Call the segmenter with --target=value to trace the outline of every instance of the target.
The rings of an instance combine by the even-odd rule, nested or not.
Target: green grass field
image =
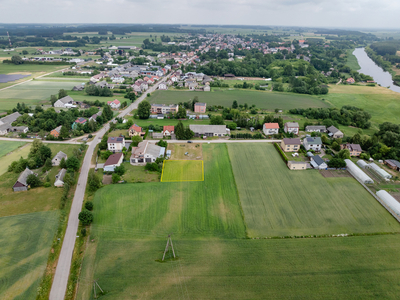
[[[46,267],[48,257],[53,238],[57,228],[58,216],[58,212],[38,212],[26,214],[0,218],[0,249],[0,299],[35,299],[38,287],[44,271]]]
[[[350,67],[352,70],[357,71],[361,69],[361,67],[359,66],[357,58],[352,54],[354,50],[352,49],[351,49],[347,51],[347,60],[346,65]]]
[[[26,145],[19,148],[13,150],[12,153],[7,152],[7,154],[2,154],[4,155],[0,157],[0,175],[4,174],[7,170],[12,161],[18,160],[20,157],[24,157],[25,159],[28,155],[30,150],[30,144],[26,144]],[[3,144],[3,140],[1,143]],[[11,142],[14,143],[16,142]]]
[[[238,100],[238,104],[242,104],[246,103],[250,106],[254,104],[259,108],[273,110],[277,108],[286,110],[293,108],[326,107],[330,107],[329,104],[314,97],[291,93],[284,93],[246,90],[240,90],[234,89],[230,90],[226,89],[221,89],[217,91],[207,92],[172,91],[155,91],[152,95],[149,100],[151,103],[170,104],[176,104],[179,102],[186,102],[198,96],[200,102],[204,102],[210,105],[221,105],[227,107],[231,107],[234,100]]]
[[[25,144],[25,142],[13,141],[0,141],[0,158]]]
[[[353,233],[388,232],[400,232],[400,227],[397,221],[354,179],[349,177],[333,178],[325,178],[316,170],[298,171],[289,171],[272,144],[256,144],[248,145],[242,144],[229,144],[228,148],[248,231],[249,237],[259,237]]]
[[[161,178],[161,182],[172,182],[193,181],[204,181],[204,170],[203,161],[197,160],[165,160],[163,164],[162,174]]]

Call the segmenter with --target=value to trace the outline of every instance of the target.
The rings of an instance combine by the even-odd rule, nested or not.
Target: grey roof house
[[[29,175],[33,174],[33,175],[37,176],[35,173],[27,168],[20,174],[20,175],[13,187],[13,190],[14,192],[19,191],[27,191],[28,189],[27,179]]]
[[[64,181],[63,180],[65,176],[66,172],[66,169],[62,168],[64,169],[61,169],[57,175],[55,176],[56,180],[55,181],[54,186],[58,187],[62,187],[64,185]]]
[[[54,158],[52,160],[52,165],[55,166],[59,166],[60,163],[63,157],[66,161],[67,157],[67,156],[64,152],[60,151],[54,156]]]
[[[221,137],[226,135],[230,133],[230,130],[226,128],[226,125],[189,125],[190,131],[191,129],[194,133],[196,137],[198,137],[202,135],[208,137],[217,136]]]
[[[328,133],[329,133],[328,135],[334,138],[343,138],[344,134],[337,128],[333,126],[331,126],[327,128]]]

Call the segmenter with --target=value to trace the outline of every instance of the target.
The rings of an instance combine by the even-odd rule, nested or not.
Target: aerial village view
[[[205,8],[201,2],[147,5],[121,0],[114,11],[97,8],[98,3],[57,1],[39,10],[37,3],[5,0],[0,5],[5,12],[19,2],[19,9],[2,18],[0,31],[0,299],[68,300],[117,299],[400,299],[400,263],[397,259],[400,246],[400,28],[394,29],[400,8],[391,2],[383,2],[374,12],[357,1],[353,4],[324,2],[246,3],[232,0],[226,8],[220,0]]]

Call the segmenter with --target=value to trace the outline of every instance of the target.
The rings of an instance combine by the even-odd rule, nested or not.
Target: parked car
[[[187,143],[194,143],[192,141],[188,141]]]

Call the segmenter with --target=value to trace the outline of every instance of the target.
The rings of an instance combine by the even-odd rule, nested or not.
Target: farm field
[[[221,105],[227,107],[231,107],[233,101],[237,100],[239,105],[246,103],[250,106],[254,104],[256,107],[266,109],[273,110],[277,108],[286,110],[293,108],[326,107],[330,107],[329,104],[314,97],[296,94],[260,91],[242,90],[232,89],[234,90],[221,89],[220,90],[208,92],[176,91],[155,91],[149,99],[150,103],[169,104],[176,104],[179,102],[186,102],[198,95],[199,102],[205,102],[209,105]]]
[[[193,181],[204,181],[203,161],[197,160],[168,160],[164,161],[161,178],[161,182],[172,182]]]
[[[350,67],[352,70],[357,71],[361,69],[361,67],[359,66],[357,58],[353,54],[354,49],[349,49],[351,50],[347,50],[347,61],[346,65]]]
[[[15,107],[19,101],[19,104],[23,102],[28,105],[34,105],[43,104],[47,102],[52,94],[57,94],[60,89],[70,90],[74,86],[85,81],[73,81],[69,80],[61,81],[47,81],[35,80],[13,87],[9,88],[0,92],[0,111],[6,111],[11,109]]]
[[[314,235],[354,233],[391,232],[400,232],[400,224],[353,178],[325,178],[318,172],[314,170],[300,171],[290,171],[286,166],[273,145],[257,144],[249,145],[241,144],[228,144],[229,152],[247,227],[249,237],[260,237]]]
[[[0,158],[25,144],[25,142],[13,141],[0,141]]]
[[[1,217],[0,220],[0,242],[0,299],[35,299],[37,293],[37,289],[46,267],[47,261],[54,235],[56,231],[58,222],[58,213],[53,211],[51,212],[38,212],[25,214],[9,217]]]
[[[371,114],[371,121],[377,123],[389,122],[398,123],[398,112],[400,109],[400,94],[383,87],[375,86],[377,87],[361,86],[350,86],[340,85],[338,86],[334,85],[329,87],[330,92],[322,97],[329,103],[339,108],[345,105],[351,105],[362,108]]]
[[[20,157],[24,157],[25,159],[28,155],[30,150],[30,143],[16,149],[10,153],[8,152],[4,154],[0,157],[0,175],[5,174],[3,173],[7,172],[8,167],[12,161],[18,160]],[[2,140],[1,145],[4,144]],[[16,142],[11,142],[14,143]]]

